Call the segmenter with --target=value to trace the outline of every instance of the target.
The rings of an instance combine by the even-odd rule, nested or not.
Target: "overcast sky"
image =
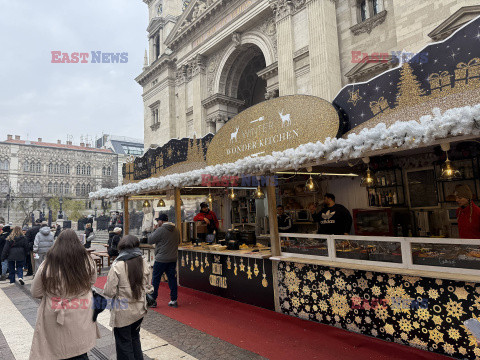
[[[44,0],[40,1],[24,0],[0,0],[0,141],[6,140],[7,133],[35,140],[40,136],[46,141],[56,142],[57,138],[65,142],[68,134],[73,135],[73,142],[79,144],[81,135],[99,136],[103,133],[143,138],[143,105],[140,86],[133,79],[141,73],[147,40],[148,11],[147,6],[142,0]],[[74,52],[89,52],[94,51],[128,53],[128,63],[106,64],[91,64],[91,55],[86,64],[51,63],[51,51]]]

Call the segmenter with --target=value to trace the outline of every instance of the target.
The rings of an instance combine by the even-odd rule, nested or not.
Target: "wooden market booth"
[[[229,204],[228,191],[244,191],[228,181],[237,176],[272,177],[279,181],[263,183],[265,215],[269,218],[255,234],[270,241],[261,247],[231,250],[211,246],[193,247],[180,220],[176,222],[185,239],[179,250],[179,284],[309,320],[459,358],[475,358],[475,341],[462,322],[476,316],[480,309],[477,283],[480,283],[480,244],[478,240],[458,239],[455,235],[452,196],[456,183],[469,185],[476,197],[480,192],[480,149],[477,144],[480,136],[480,47],[472,41],[480,25],[480,20],[476,19],[458,30],[443,42],[427,46],[424,50],[440,61],[422,64],[412,60],[365,83],[346,86],[331,103],[315,97],[300,95],[277,98],[249,108],[231,120],[216,134],[200,139],[172,140],[161,148],[149,150],[143,157],[125,166],[125,180],[130,183],[116,189],[98,191],[93,197],[124,197],[125,230],[129,229],[129,199],[158,201],[163,197],[172,199],[175,219],[182,219],[182,199],[187,196],[205,197],[213,188],[204,182],[212,176],[226,183],[216,196],[222,204]],[[305,212],[308,203],[320,200],[327,189],[354,214],[353,235],[318,235]],[[297,223],[297,232],[278,233],[276,204],[286,205]],[[308,182],[312,176],[318,192],[295,192],[296,183]],[[231,209],[222,213],[224,233],[235,224]],[[445,58],[446,48],[459,48],[456,58]],[[377,181],[366,187],[359,186],[373,176]]]

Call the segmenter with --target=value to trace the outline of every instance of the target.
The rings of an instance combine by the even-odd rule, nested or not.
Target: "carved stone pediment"
[[[461,8],[453,14],[447,19],[438,26],[431,32],[428,35],[432,40],[437,41],[441,41],[445,39],[452,34],[452,33],[465,24],[480,15],[480,5],[475,5],[473,6],[466,6]]]
[[[359,63],[354,66],[350,71],[345,74],[350,83],[357,82],[362,82],[366,81],[387,70],[399,64],[392,60],[394,60],[392,55],[388,55],[388,59],[384,59],[383,61],[368,61],[368,59],[364,59]]]
[[[388,12],[385,10],[369,18],[364,21],[353,26],[350,29],[354,35],[358,35],[364,33],[371,33],[372,30],[377,26],[383,23],[385,20],[387,13]]]

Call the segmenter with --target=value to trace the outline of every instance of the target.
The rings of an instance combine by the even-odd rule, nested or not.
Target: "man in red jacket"
[[[473,196],[472,192],[468,185],[457,185],[455,189],[455,193],[457,204],[460,206],[457,210],[457,218],[460,238],[467,239],[480,239],[480,208],[474,204],[473,199],[472,201]]]
[[[208,234],[212,234],[214,231],[218,230],[219,224],[216,214],[212,211],[209,208],[208,204],[204,202],[203,201],[200,205],[200,212],[195,216],[193,220],[196,221],[202,221],[206,223],[207,225],[207,230]]]

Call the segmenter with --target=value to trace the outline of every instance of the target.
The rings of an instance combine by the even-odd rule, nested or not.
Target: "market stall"
[[[480,272],[478,260],[480,245],[475,239],[459,239],[453,197],[458,184],[468,185],[475,201],[479,192],[478,141],[480,137],[480,48],[474,40],[480,24],[478,18],[459,29],[444,42],[430,45],[424,50],[439,61],[424,64],[412,59],[366,83],[350,85],[341,90],[332,104],[314,97],[299,95],[274,99],[249,108],[225,124],[215,136],[204,139],[174,140],[126,166],[125,176],[131,183],[115,189],[102,189],[91,197],[124,197],[127,211],[129,196],[160,196],[162,191],[173,192],[175,218],[181,219],[183,192],[191,186],[209,190],[205,175],[225,181],[222,197],[225,241],[232,228],[251,225],[255,216],[255,237],[264,236],[268,229],[269,242],[264,248],[230,249],[223,244],[192,244],[191,232],[179,221],[175,222],[183,233],[184,244],[180,248],[179,271],[180,284],[306,319],[344,328],[348,330],[460,358],[475,358],[477,353],[473,336],[463,327],[463,321],[478,316]],[[311,219],[310,204],[322,202],[325,192],[335,193],[337,202],[346,207],[353,217],[353,225],[346,235],[317,235],[318,220]],[[258,211],[250,211],[250,198],[246,195],[243,213],[232,211],[234,201],[227,194],[236,188],[230,178],[242,176],[274,177],[278,183],[266,182],[259,187],[266,196],[263,221],[258,221]],[[282,204],[294,220],[295,232],[278,233],[276,205]],[[173,164],[167,151],[183,141],[183,150],[171,154],[185,154],[184,158]],[[454,57],[444,57],[450,47],[458,50]],[[320,221],[331,221],[332,212],[320,216]],[[308,191],[312,182],[317,191]]]

